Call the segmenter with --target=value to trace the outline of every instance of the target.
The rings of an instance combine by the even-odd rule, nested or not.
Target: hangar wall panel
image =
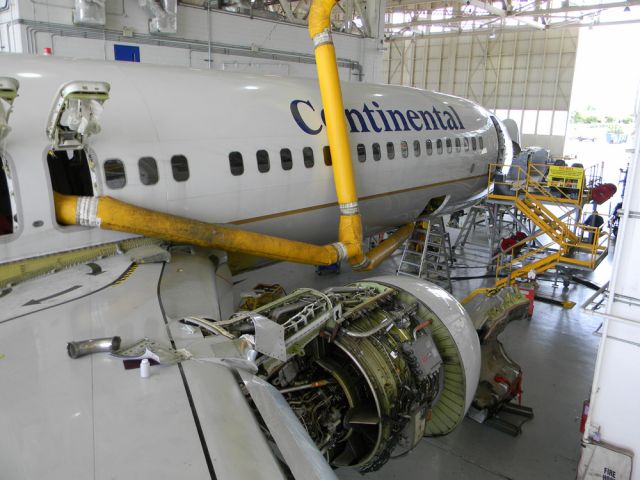
[[[638,266],[640,262],[640,251],[637,247],[637,239],[640,234],[640,98],[637,99],[635,112],[636,122],[635,148],[629,167],[623,213],[616,241],[611,277],[608,283],[608,296],[596,298],[588,308],[605,317],[604,323],[598,331],[601,335],[591,395],[588,424],[584,439],[592,437],[609,445],[630,451],[634,454],[631,480],[640,480],[640,436],[638,432],[640,424],[640,376],[637,371],[640,360],[640,283],[638,279]],[[594,309],[595,302],[604,300],[604,308]]]
[[[102,29],[75,27],[72,20],[73,0],[15,0],[10,11],[0,12],[0,50],[27,53],[42,53],[44,48],[51,48],[54,55],[113,60],[113,43],[140,45],[141,62],[202,68],[209,68],[209,56],[201,44],[208,41],[210,35],[215,46],[211,57],[213,69],[239,70],[257,73],[275,73],[303,77],[314,77],[316,73],[313,57],[313,46],[305,25],[294,25],[276,21],[215,10],[209,15],[206,9],[183,5],[178,6],[178,30],[177,34],[149,35],[149,15],[137,3],[123,0],[106,3],[108,38],[101,38]],[[334,34],[338,57],[358,63],[362,66],[363,81],[382,82],[382,51],[376,38],[362,38],[354,35]],[[346,66],[340,69],[341,79],[353,81],[360,80],[357,70]],[[199,42],[199,48],[190,48],[189,41]],[[244,53],[238,54],[238,46]]]
[[[408,39],[394,39],[387,43],[383,67],[388,83],[424,88],[461,96],[475,101],[503,118],[513,118],[519,125],[524,145],[538,145],[550,148],[554,154],[561,156],[564,144],[575,66],[579,28],[564,28],[563,29],[539,31],[534,30],[500,31],[494,39],[490,39],[488,34],[434,35]]]

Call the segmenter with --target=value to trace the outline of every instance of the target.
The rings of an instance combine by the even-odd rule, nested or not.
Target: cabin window
[[[465,151],[469,151],[469,139],[466,137],[464,137],[463,141],[464,145],[464,149]]]
[[[408,158],[409,151],[408,150],[408,145],[406,141],[401,141],[401,154],[403,158]]]
[[[478,139],[479,149],[482,150],[483,150],[484,146],[483,148],[483,138],[481,135]]]
[[[461,152],[461,142],[460,138],[456,137],[455,140],[455,144],[456,152]]]
[[[364,144],[358,144],[357,147],[357,153],[358,161],[362,163],[366,162],[366,149]]]
[[[119,189],[123,188],[126,184],[126,179],[124,165],[121,160],[117,159],[109,159],[104,162],[103,166],[105,177],[106,184],[109,188],[114,189]]]
[[[262,150],[258,150],[256,154],[258,170],[261,173],[267,173],[270,169],[269,153],[265,150],[261,149]]]
[[[141,157],[138,162],[140,180],[143,185],[153,185],[158,182],[159,178],[158,170],[156,160],[152,157]]]
[[[14,233],[14,213],[12,207],[10,190],[9,189],[9,181],[6,174],[4,159],[0,155],[0,236]]]
[[[188,163],[187,158],[183,155],[174,155],[171,159],[171,164],[173,177],[175,181],[179,182],[183,182],[188,180],[190,175]]]
[[[436,143],[437,148],[437,152],[438,154],[442,154],[443,152],[443,144],[441,139],[438,139]]]
[[[426,140],[426,147],[427,155],[431,156],[433,152],[433,148],[432,141],[430,140]]]
[[[303,162],[305,167],[308,168],[312,168],[314,165],[314,156],[313,149],[310,147],[304,147],[303,150]]]
[[[414,151],[414,155],[415,157],[419,157],[421,153],[421,148],[420,141],[416,140],[413,143]]]
[[[393,142],[387,142],[386,146],[387,150],[387,156],[390,160],[394,159],[395,155],[394,145]]]
[[[477,144],[476,137],[472,137],[471,140],[472,149],[473,151],[477,150]]]
[[[452,142],[450,138],[447,138],[446,141],[446,147],[447,153],[452,153]]]
[[[235,176],[239,176],[244,173],[244,169],[243,158],[241,153],[237,151],[234,151],[229,154],[229,162],[231,174]]]
[[[381,158],[381,149],[379,143],[373,143],[372,148],[373,157],[374,161],[379,161]]]
[[[330,147],[328,146],[324,146],[323,149],[323,156],[324,162],[326,166],[330,166],[332,165],[332,161]]]
[[[50,150],[47,155],[47,162],[53,191],[66,195],[93,196],[94,194],[92,175],[88,156],[85,150]]]
[[[280,150],[281,163],[283,170],[291,170],[293,165],[292,159],[292,155],[291,150],[287,148],[284,148]]]

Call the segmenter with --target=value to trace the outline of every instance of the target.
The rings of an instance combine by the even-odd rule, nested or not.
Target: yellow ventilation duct
[[[362,224],[359,212],[358,201],[341,90],[335,52],[330,29],[330,17],[333,7],[338,3],[334,0],[314,0],[309,11],[308,24],[309,33],[314,43],[319,84],[325,116],[336,191],[341,214],[340,220],[339,241],[345,248],[346,257],[355,270],[366,269],[368,261],[362,250]]]
[[[248,231],[221,224],[211,224],[138,207],[109,197],[81,197],[54,193],[55,210],[58,222],[62,224],[87,226],[135,234],[180,243],[280,260],[313,265],[330,265],[341,261],[344,257],[342,253],[343,249],[335,244],[321,246]],[[368,252],[366,266],[361,270],[371,270],[401,245],[411,232],[412,224],[401,228],[375,248]]]
[[[110,197],[79,197],[54,193],[55,206],[58,222],[62,224],[89,226],[152,237],[176,243],[185,243],[203,247],[247,254],[286,261],[316,265],[330,265],[339,261],[338,250],[332,245],[320,246],[242,230],[227,226],[207,223],[150,210],[125,203]]]

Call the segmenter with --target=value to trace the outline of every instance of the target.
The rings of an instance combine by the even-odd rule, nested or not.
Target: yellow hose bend
[[[339,2],[336,0],[313,0],[310,8],[308,18],[308,27],[309,33],[312,39],[317,35],[326,30],[330,29],[330,17],[332,9]]]
[[[368,252],[367,252],[366,257],[369,261],[365,265],[356,267],[355,265],[353,269],[357,271],[369,271],[377,267],[381,262],[387,258],[407,240],[411,234],[415,224],[411,223],[401,227],[397,230],[385,240]]]

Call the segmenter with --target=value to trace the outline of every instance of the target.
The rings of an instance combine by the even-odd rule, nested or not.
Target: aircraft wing
[[[118,255],[19,284],[3,292],[0,319],[0,454],[1,478],[93,479],[132,478],[161,479],[259,479],[300,478],[334,479],[335,475],[279,392],[244,368],[242,362],[225,359],[225,342],[218,337],[204,337],[199,329],[190,328],[168,315],[160,295],[163,264],[132,265],[129,257]],[[150,378],[141,378],[139,367],[127,369],[123,360],[101,352],[74,359],[69,357],[65,348],[68,341],[106,337],[120,336],[125,346],[147,338],[167,348],[187,349],[193,357],[174,365],[152,365]],[[248,402],[254,402],[262,418],[255,416]]]

